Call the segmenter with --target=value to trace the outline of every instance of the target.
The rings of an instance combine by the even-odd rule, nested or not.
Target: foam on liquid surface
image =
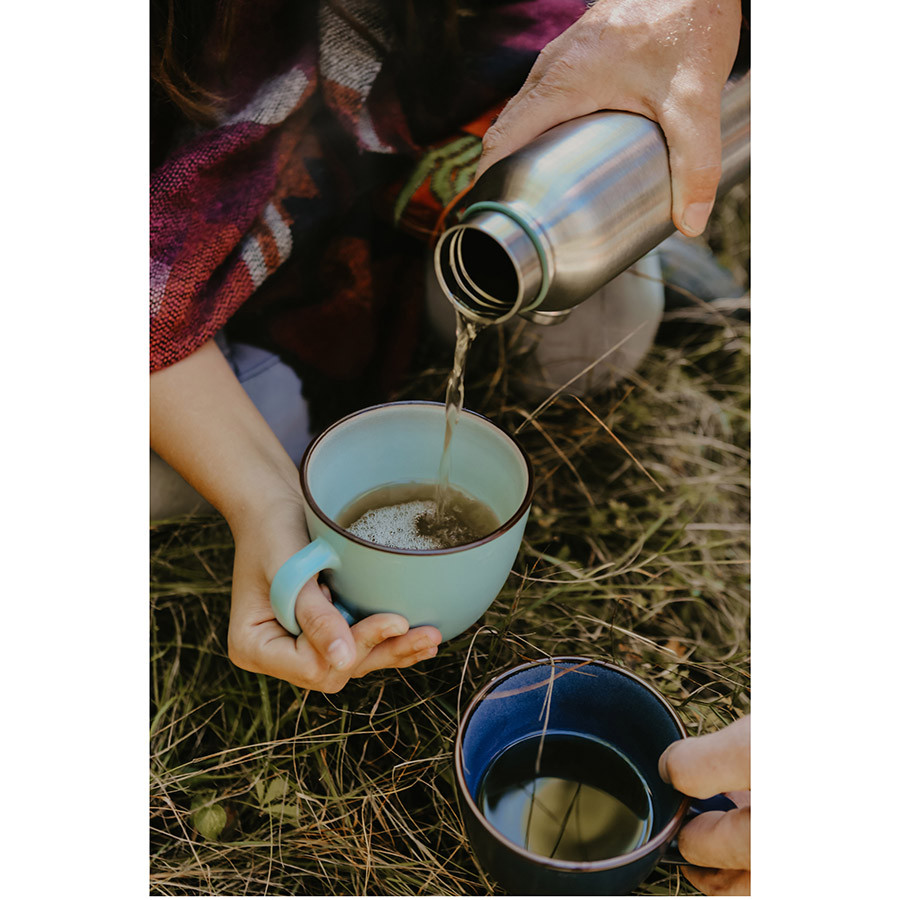
[[[435,515],[437,508],[436,502],[431,500],[416,500],[370,510],[348,526],[347,530],[358,537],[381,545],[399,549],[411,549],[424,550],[441,549],[442,544],[434,537],[421,533],[418,523],[419,517],[426,513],[430,517]]]

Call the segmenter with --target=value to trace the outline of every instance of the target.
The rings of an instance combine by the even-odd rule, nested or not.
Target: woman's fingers
[[[677,741],[669,746],[660,757],[659,771],[662,778],[683,793],[691,797],[704,799],[726,791],[750,790],[750,716],[748,715],[717,732]]]
[[[731,791],[725,792],[725,796],[729,799],[739,808],[750,806],[751,800],[751,792],[748,790],[744,790],[740,791]]]
[[[360,677],[378,669],[407,667],[416,663],[434,656],[442,638],[438,629],[432,626],[420,626],[399,637],[395,637],[372,645],[367,655],[361,658],[353,673],[353,677]],[[359,627],[369,620],[363,619],[354,629]]]
[[[604,83],[595,78],[597,45],[590,29],[582,26],[591,17],[587,13],[583,19],[546,46],[539,55],[522,87],[505,107],[494,124],[484,135],[482,153],[476,173],[476,179],[493,164],[524,146],[539,135],[558,124],[593,112],[605,106]]]
[[[710,869],[691,867],[683,867],[682,871],[687,878],[698,890],[707,895],[751,896],[751,878],[749,870],[738,870]]]
[[[681,829],[678,838],[679,851],[690,864],[703,867],[734,870],[750,870],[750,806],[726,811],[710,811],[697,816]]]
[[[354,642],[356,655],[351,673],[355,674],[356,669],[363,660],[368,657],[374,648],[387,641],[398,640],[410,630],[407,620],[398,614],[381,613],[367,616],[352,626],[351,633]]]
[[[302,633],[297,638],[287,635],[271,614],[264,619],[233,619],[229,631],[229,656],[241,668],[279,678],[301,687],[332,693],[341,689],[350,677],[358,677],[376,669],[408,666],[434,655],[442,637],[436,627],[424,626],[410,631],[407,620],[401,615],[385,613],[368,616],[351,627],[332,603],[330,589],[311,578],[299,593],[295,605],[295,614]]]
[[[441,637],[435,628],[416,629],[416,633],[407,641],[408,622],[401,615],[381,614],[368,617],[350,629],[340,614],[332,608],[332,612],[344,623],[357,667],[336,667],[314,646],[305,632],[296,638],[286,634],[275,620],[261,623],[249,634],[242,635],[241,652],[232,654],[233,661],[242,668],[266,674],[302,687],[332,693],[340,690],[351,676],[358,676],[378,668],[409,665],[434,653],[422,653],[421,646],[434,647]],[[314,616],[304,615],[305,620],[316,622]]]
[[[239,665],[244,668],[286,681],[303,688],[310,688],[328,693],[340,690],[346,683],[349,676],[333,668],[312,646],[302,634],[298,639],[285,633],[281,627],[274,623],[280,632],[277,636],[264,636],[263,628],[268,630],[269,622],[259,628],[261,633],[249,639],[256,647]]]
[[[682,827],[678,837],[679,851],[692,866],[685,869],[685,874],[696,887],[707,894],[748,894],[750,885],[750,718],[749,714],[717,732],[674,742],[666,749],[658,761],[661,778],[689,796],[702,799],[724,792],[737,804],[737,808],[727,811],[709,811],[698,816]]]
[[[558,124],[593,112],[598,108],[595,101],[574,85],[548,78],[526,86],[511,100],[493,125],[484,135],[482,153],[476,172],[476,179],[495,163],[519,149],[541,134]]]
[[[426,657],[419,652],[420,645],[424,645],[423,637],[427,639],[427,645],[431,648],[440,637],[436,629],[418,629],[411,639],[404,644],[408,628],[407,619],[395,614],[379,614],[365,618],[348,630],[356,667],[337,668],[312,644],[305,632],[296,638],[286,634],[276,622],[261,623],[245,642],[253,648],[247,650],[239,663],[242,667],[288,681],[298,686],[330,693],[340,690],[351,676],[357,676],[382,667],[407,665]],[[393,653],[381,649],[395,647]],[[333,613],[344,621],[337,611]]]

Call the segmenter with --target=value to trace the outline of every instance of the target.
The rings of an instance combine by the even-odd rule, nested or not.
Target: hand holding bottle
[[[703,232],[714,200],[721,170],[720,112],[721,94],[737,52],[741,17],[739,0],[606,0],[588,9],[580,19],[543,49],[521,90],[512,98],[486,136],[478,174],[557,124],[603,109],[636,112],[660,124],[668,144],[672,183],[672,216],[675,226],[689,237]]]

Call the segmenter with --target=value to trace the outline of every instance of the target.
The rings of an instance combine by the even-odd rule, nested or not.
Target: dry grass
[[[227,527],[217,518],[160,524],[151,530],[151,893],[165,895],[446,895],[499,893],[474,865],[461,825],[452,774],[452,748],[460,707],[485,680],[511,664],[549,654],[575,654],[609,660],[631,668],[668,696],[692,733],[721,726],[749,707],[749,327],[732,318],[695,329],[692,340],[657,345],[639,373],[606,395],[593,399],[561,394],[517,434],[533,460],[538,480],[534,506],[516,567],[497,601],[477,626],[442,647],[437,657],[410,670],[374,674],[328,697],[232,667],[225,648],[233,548]],[[479,338],[467,383],[467,404],[514,432],[536,408],[516,393],[516,375],[526,363],[504,334]],[[745,185],[721,204],[710,236],[734,272],[747,272]],[[659,867],[640,893],[695,893],[674,869]],[[409,388],[408,396],[440,398],[446,367],[423,372]]]

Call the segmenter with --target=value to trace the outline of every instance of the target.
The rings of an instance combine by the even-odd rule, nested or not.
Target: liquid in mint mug
[[[394,613],[404,616],[412,627],[432,624],[448,641],[478,620],[495,599],[509,575],[521,542],[533,494],[533,475],[530,461],[517,441],[486,418],[463,409],[450,444],[450,483],[492,508],[500,525],[478,541],[442,550],[398,549],[377,544],[354,535],[337,523],[340,513],[357,498],[383,485],[436,482],[444,446],[445,404],[423,401],[404,401],[371,407],[352,414],[329,427],[310,444],[300,464],[300,481],[306,509],[306,522],[311,542],[281,566],[271,585],[270,600],[278,622],[292,634],[301,633],[295,617],[296,596],[307,581],[325,571],[337,607],[350,623],[373,613]]]

